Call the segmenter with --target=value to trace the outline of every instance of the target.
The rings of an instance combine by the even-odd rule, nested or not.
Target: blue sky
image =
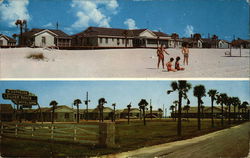
[[[159,30],[169,34],[174,32],[178,33],[181,37],[186,36],[190,36],[191,33],[201,33],[203,37],[207,37],[208,35],[217,34],[221,39],[232,40],[234,36],[249,40],[249,0],[0,0],[0,33],[11,35],[14,33],[18,33],[18,30],[14,23],[16,19],[24,19],[28,20],[28,28],[47,28],[51,29],[55,28],[57,21],[59,24],[59,28],[69,34],[77,33],[84,30],[89,26],[95,26],[119,28],[127,28],[131,29],[140,28],[148,28],[155,31]]]
[[[165,92],[170,89],[170,83],[173,81],[0,81],[0,93],[4,93],[6,89],[15,89],[26,90],[31,92],[37,95],[39,103],[42,107],[48,107],[51,100],[56,100],[59,105],[67,105],[71,107],[74,99],[79,99],[84,100],[88,90],[90,102],[90,108],[95,108],[98,102],[98,98],[104,97],[108,102],[106,106],[111,107],[112,103],[116,103],[118,109],[122,109],[127,107],[125,106],[132,102],[132,107],[138,107],[138,104],[141,99],[145,99],[149,102],[150,99],[152,99],[152,104],[154,109],[162,108],[163,104],[165,104],[165,108],[167,108],[169,114],[169,108],[174,100],[177,100],[177,92],[172,93],[169,95]],[[206,88],[206,92],[210,89],[217,89],[221,93],[226,93],[230,96],[235,96],[239,97],[243,101],[249,101],[250,96],[249,81],[189,81],[192,85],[193,88],[196,85],[203,84]],[[188,94],[191,102],[191,106],[197,106],[197,98],[193,96],[193,89],[191,89]],[[204,105],[211,106],[210,99],[208,96],[203,98]],[[8,100],[4,100],[1,96],[0,103],[12,103]],[[85,105],[80,105],[80,108],[85,108]]]

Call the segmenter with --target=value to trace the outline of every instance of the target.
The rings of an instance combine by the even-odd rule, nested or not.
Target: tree
[[[117,103],[114,103],[112,104],[113,108],[113,120],[115,123],[116,115],[115,110],[116,104]]]
[[[181,120],[182,116],[181,117],[182,102],[182,98],[187,99],[187,94],[186,94],[191,88],[191,84],[184,80],[180,80],[177,82],[175,81],[171,83],[171,86],[172,90],[168,90],[167,93],[168,94],[172,93],[170,92],[178,91],[178,99],[179,97],[178,104],[178,118],[177,131],[177,135],[180,136],[181,136],[182,130]]]
[[[242,115],[243,115],[242,118],[244,119],[246,117],[243,117],[246,115],[246,111],[247,107],[249,104],[247,101],[243,101],[245,102],[242,102],[241,107],[242,111]],[[244,116],[243,114],[243,109],[245,110],[245,114]]]
[[[227,95],[226,93],[222,93],[218,95],[217,96],[216,101],[217,99],[217,104],[220,104],[221,106],[221,125],[224,126],[224,105],[227,101],[228,96]]]
[[[128,111],[128,115],[127,113],[128,117],[128,125],[130,122],[130,115],[131,105],[131,101],[130,104],[127,105]]]
[[[175,106],[176,105],[171,105],[169,109],[172,110],[172,114],[173,114],[174,114]],[[172,116],[174,115],[171,115],[171,117]],[[174,117],[173,118],[174,120]]]
[[[226,105],[228,106],[228,124],[231,124],[231,106],[233,103],[233,97],[228,97],[227,100],[226,104],[227,103]]]
[[[104,104],[108,102],[104,99],[106,98],[100,98],[98,101],[98,107],[100,116],[99,119],[100,122],[103,122],[104,120],[103,114]]]
[[[211,99],[211,115],[212,127],[214,127],[214,116],[213,112],[214,108],[214,100],[216,100],[216,98],[215,98],[218,93],[217,90],[213,89],[210,89],[207,94],[208,94]]]
[[[158,110],[159,116],[157,117],[162,118],[162,116],[163,110],[160,108],[158,108]]]
[[[198,85],[194,87],[193,95],[196,97],[197,97],[198,101],[198,130],[201,130],[201,125],[200,116],[200,112],[202,101],[202,99],[201,101],[202,97],[206,96],[206,90],[204,86],[202,85]]]
[[[79,104],[83,104],[82,103],[80,99],[76,99],[75,101],[74,99],[73,105],[76,106],[77,106],[77,122],[78,124],[80,119],[79,114]]]
[[[148,104],[148,103],[145,99],[141,99],[141,100],[138,104],[139,107],[141,107],[139,108],[143,110],[143,115],[144,125],[146,125],[145,114],[145,109]]]
[[[27,30],[27,21],[25,20],[16,20],[15,24],[18,28],[18,25],[20,29],[19,44],[20,45],[24,44],[23,43],[23,38],[22,40],[23,36],[23,29]]]
[[[234,108],[234,123],[236,120],[236,107],[240,105],[241,103],[241,102],[238,97],[232,97],[232,104]]]
[[[54,117],[55,109],[58,104],[55,100],[54,100],[50,102],[50,106],[52,106],[52,125],[54,122]]]

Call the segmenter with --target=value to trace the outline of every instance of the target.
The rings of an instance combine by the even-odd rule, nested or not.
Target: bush
[[[44,53],[39,53],[37,54],[31,54],[26,57],[29,59],[42,60],[44,60],[46,57],[42,54]]]

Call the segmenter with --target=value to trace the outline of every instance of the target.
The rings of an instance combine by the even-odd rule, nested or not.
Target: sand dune
[[[185,71],[173,72],[167,72],[162,69],[163,68],[157,69],[157,64],[156,49],[121,49],[99,50],[55,50],[51,51],[38,48],[34,49],[30,48],[12,48],[10,49],[0,49],[0,77],[3,78],[249,78],[249,57],[250,51],[246,49],[242,49],[242,57],[239,57],[239,50],[234,49],[232,55],[235,57],[226,57],[224,52],[229,50],[227,49],[190,49],[191,54],[189,59],[190,64],[185,67]],[[38,61],[33,59],[27,59],[26,56],[33,53],[43,53],[46,58],[47,59]],[[170,55],[166,55],[165,62],[167,62],[170,57],[182,56],[180,49],[168,49]]]

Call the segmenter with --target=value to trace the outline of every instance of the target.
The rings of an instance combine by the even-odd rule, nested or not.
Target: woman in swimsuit
[[[169,55],[163,46],[163,44],[161,44],[160,48],[157,49],[158,63],[157,67],[158,65],[158,70],[159,68],[160,62],[162,62],[162,66],[164,70],[164,52]]]
[[[188,66],[188,64],[189,50],[187,42],[186,45],[185,43],[182,49],[182,54],[184,55],[184,59],[183,63],[185,66],[185,61]]]
[[[182,66],[181,68],[179,62],[180,58],[179,55],[177,58],[176,56],[175,68],[177,71],[184,70],[184,68]]]
[[[166,64],[168,72],[169,71],[171,71],[175,72],[177,71],[173,68],[172,67],[172,63],[174,60],[174,58],[170,58],[170,61]]]

